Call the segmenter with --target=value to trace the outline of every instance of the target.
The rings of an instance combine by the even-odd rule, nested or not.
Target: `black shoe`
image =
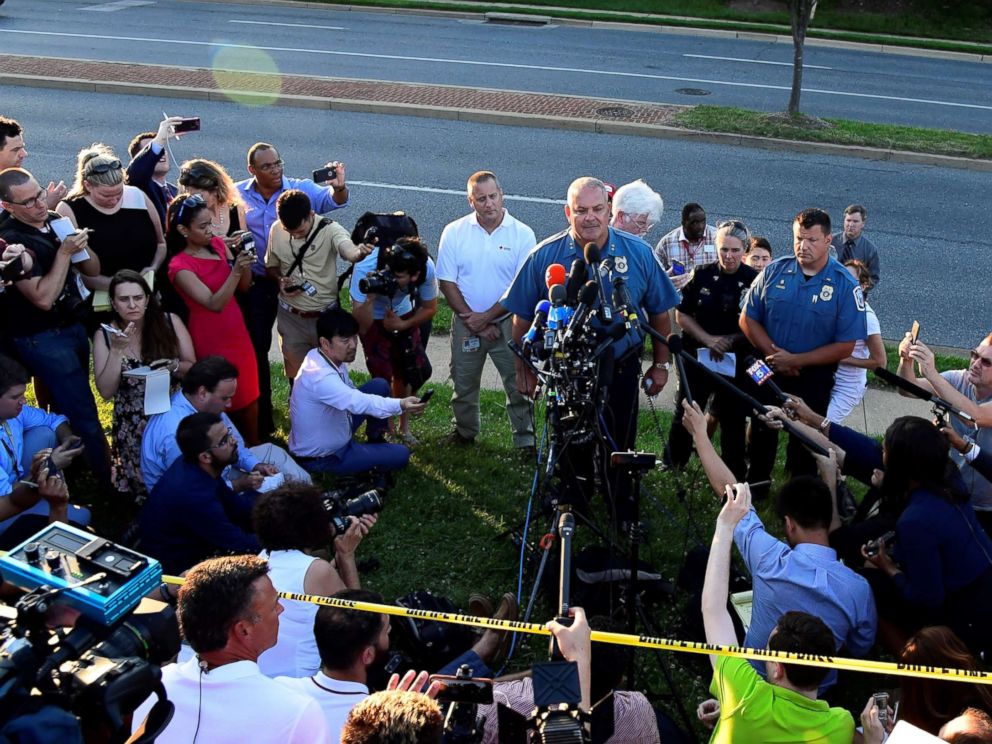
[[[440,440],[439,444],[445,445],[466,446],[474,445],[476,439],[465,437],[455,430]]]

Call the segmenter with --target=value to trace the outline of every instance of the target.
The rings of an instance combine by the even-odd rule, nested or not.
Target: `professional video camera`
[[[0,726],[16,719],[32,723],[37,741],[45,741],[43,734],[50,731],[51,741],[64,742],[64,729],[47,723],[61,717],[63,726],[69,711],[78,717],[83,730],[111,731],[110,741],[124,741],[129,734],[124,721],[152,693],[158,696],[143,737],[135,741],[153,741],[170,719],[173,711],[161,682],[160,666],[179,652],[179,630],[174,611],[169,605],[143,597],[161,581],[161,566],[154,560],[62,523],[53,523],[0,559],[3,578],[29,591],[16,604],[16,618],[5,628],[3,645],[0,649]],[[59,614],[69,616],[78,611],[71,630],[48,628],[49,623],[59,624]]]
[[[368,514],[377,514],[383,509],[383,493],[377,489],[372,489],[356,494],[351,488],[325,492],[322,497],[322,501],[334,531],[334,536],[342,535],[348,528],[352,517],[358,517]]]

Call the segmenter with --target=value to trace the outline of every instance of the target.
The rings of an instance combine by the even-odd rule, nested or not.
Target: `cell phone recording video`
[[[200,131],[201,127],[201,119],[198,117],[191,117],[187,118],[184,118],[174,126],[174,132],[178,134],[195,131]]]
[[[337,171],[336,167],[326,167],[312,171],[312,180],[316,183],[325,183],[334,180],[337,176]]]
[[[914,321],[911,328],[911,342],[915,344],[918,340],[920,329],[920,325],[918,321]]]
[[[0,276],[4,282],[12,282],[21,277],[24,273],[23,257],[19,255],[5,265],[0,272]]]
[[[672,262],[672,274],[676,276],[684,275],[686,273],[686,269],[683,263],[676,260]]]
[[[419,400],[420,404],[426,404],[430,400],[436,390],[432,388],[427,390]]]

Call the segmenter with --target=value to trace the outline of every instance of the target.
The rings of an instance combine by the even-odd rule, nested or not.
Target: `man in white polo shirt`
[[[480,431],[479,389],[486,357],[491,358],[500,374],[505,390],[514,446],[533,450],[534,438],[530,401],[516,391],[514,358],[506,343],[511,339],[512,318],[498,302],[536,241],[533,230],[510,215],[503,205],[503,192],[495,175],[487,170],[471,174],[467,184],[468,201],[474,212],[447,225],[439,242],[437,273],[441,291],[454,313],[451,337],[451,373],[454,389],[452,403],[456,426],[448,441],[458,444],[471,444]]]

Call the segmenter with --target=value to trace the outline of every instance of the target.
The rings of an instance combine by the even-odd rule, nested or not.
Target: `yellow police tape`
[[[992,673],[979,670],[970,670],[806,654],[766,649],[755,649],[592,630],[591,636],[593,641],[650,649],[731,657],[763,661],[770,660],[835,669],[910,677],[927,678],[992,685]],[[397,606],[311,595],[278,592],[280,598],[346,609],[443,622],[489,629],[511,631],[550,636],[550,631],[541,624],[413,609]],[[180,585],[184,582],[182,577],[162,576],[165,583]]]

